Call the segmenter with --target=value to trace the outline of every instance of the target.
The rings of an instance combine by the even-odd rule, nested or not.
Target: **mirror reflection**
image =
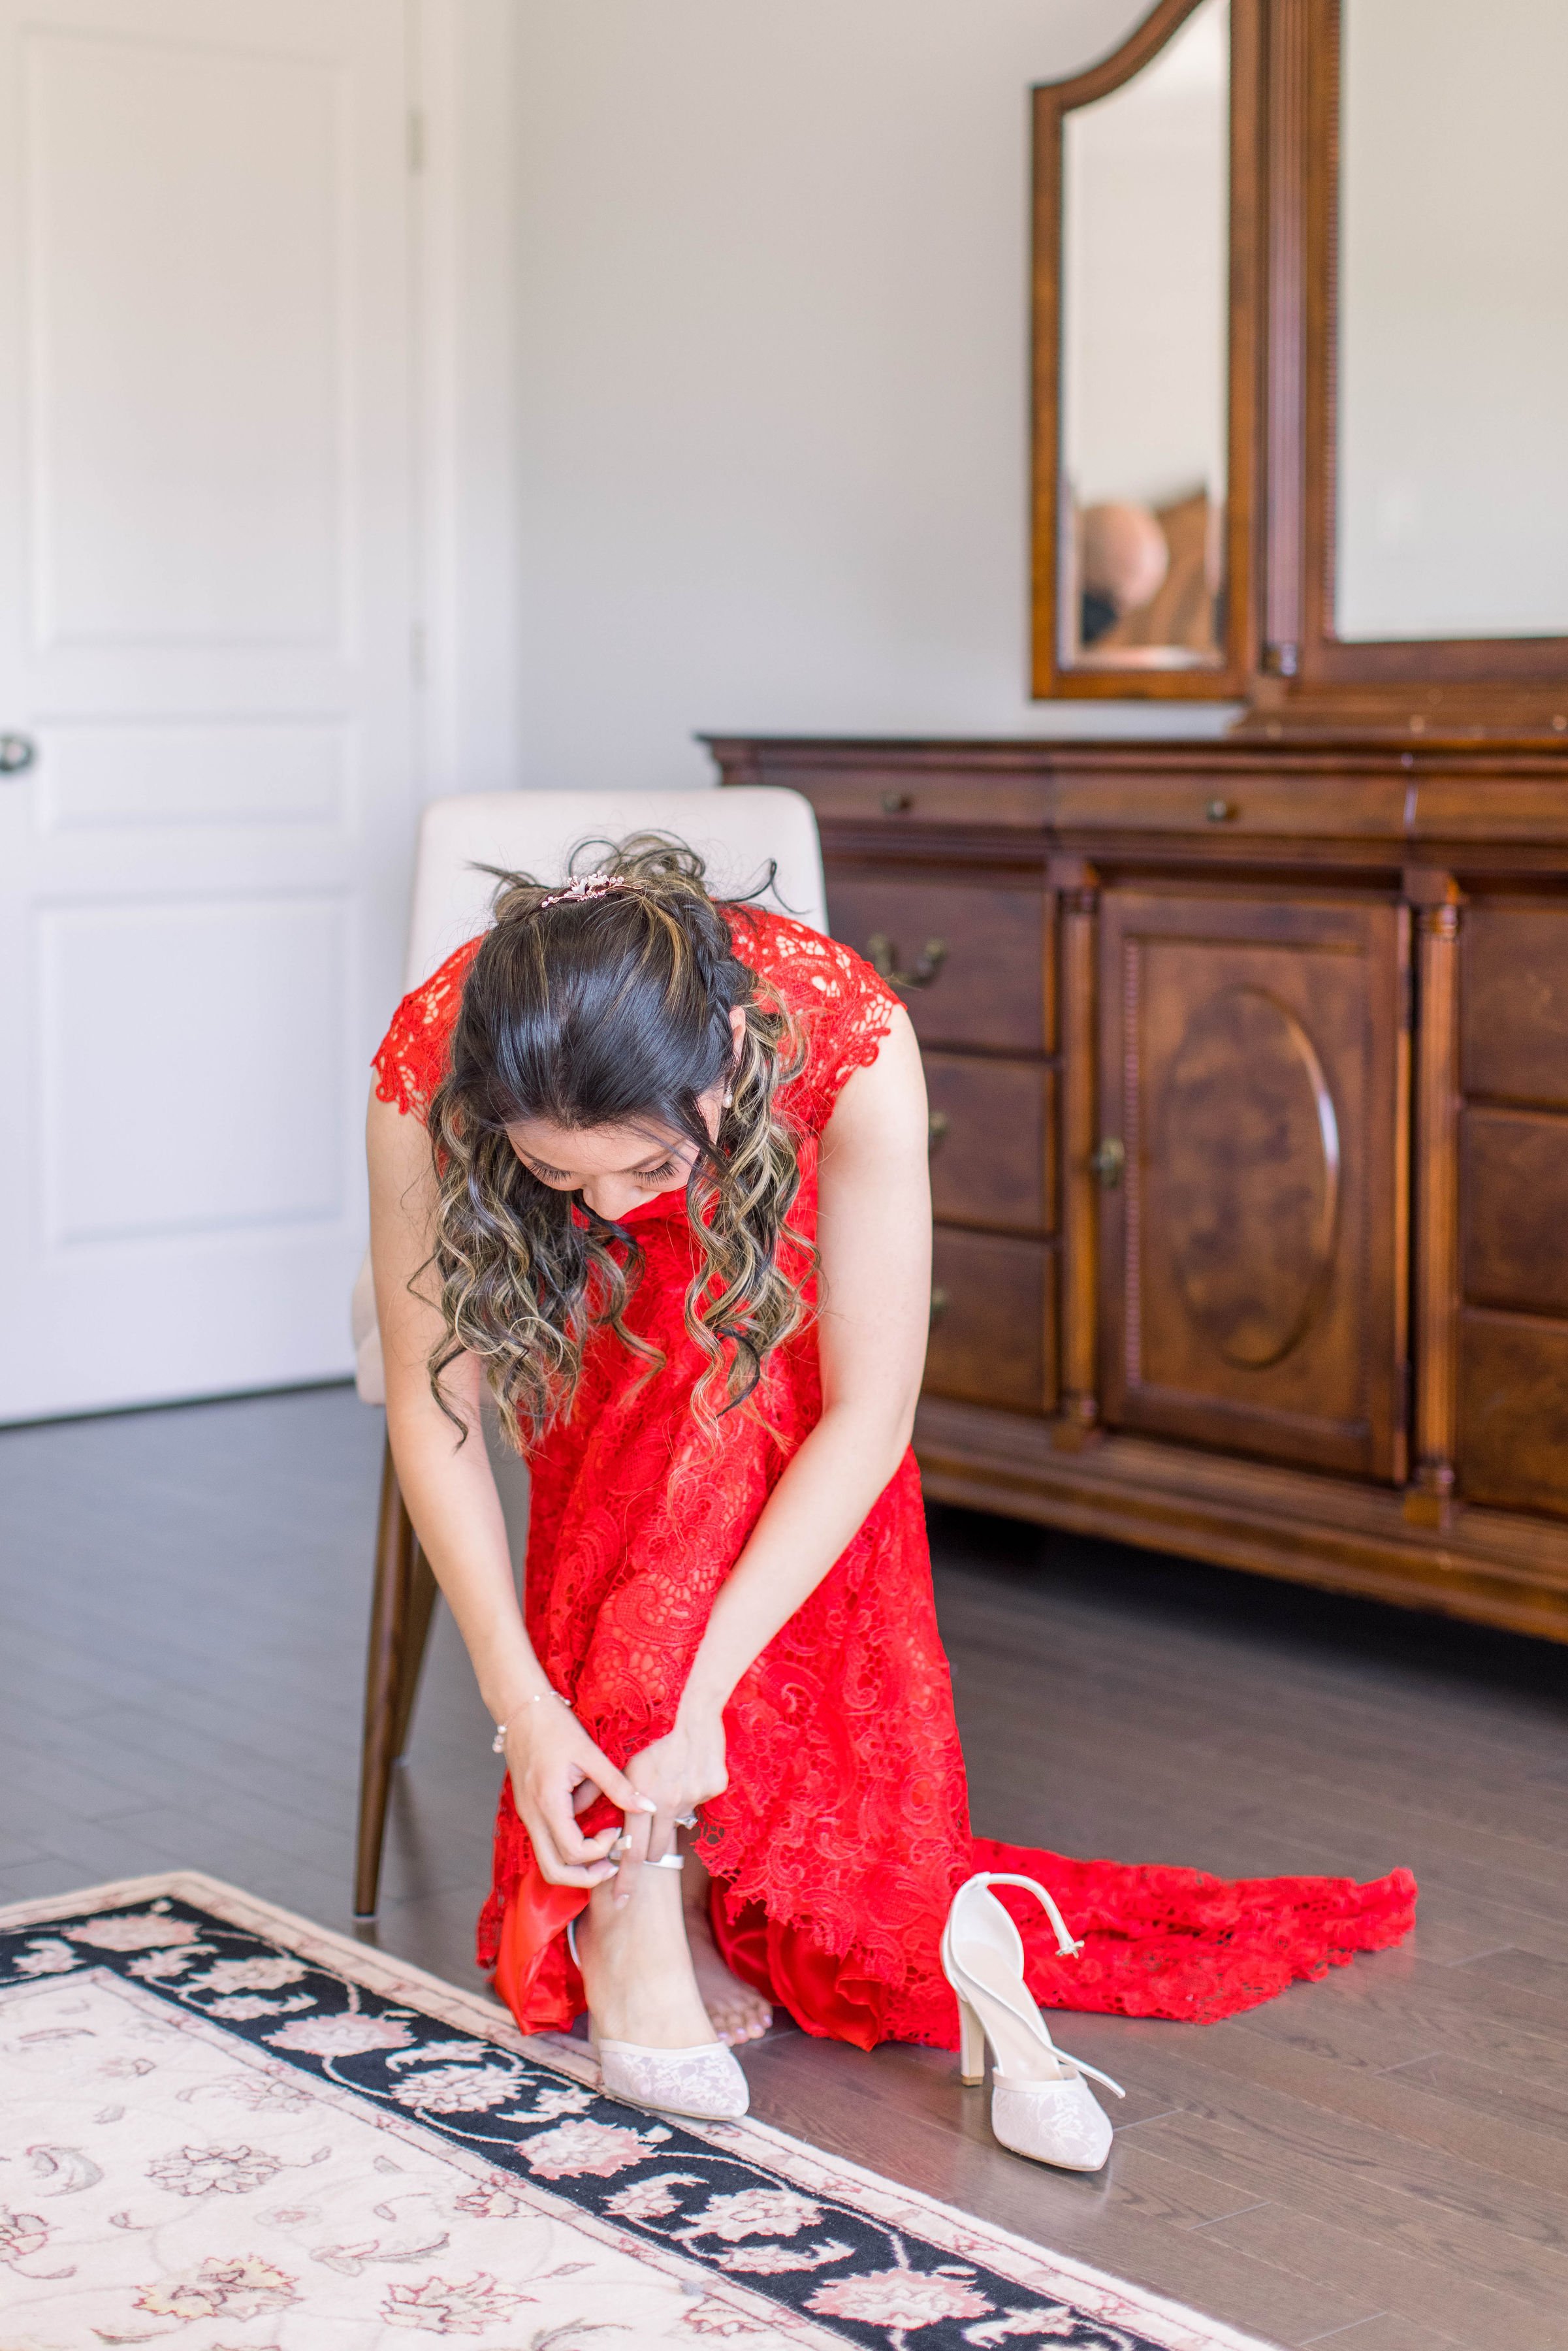
[[[1069,113],[1063,123],[1060,660],[1076,668],[1212,667],[1223,661],[1228,332],[1229,26],[1228,0],[1204,0],[1161,52],[1118,90]]]
[[[1568,75],[1568,8],[1547,0],[1342,0],[1335,627],[1343,641],[1568,635],[1568,436],[1562,419],[1568,369],[1568,148],[1560,120]]]

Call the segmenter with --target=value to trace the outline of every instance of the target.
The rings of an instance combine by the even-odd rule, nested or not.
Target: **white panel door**
[[[361,1244],[365,1063],[397,987],[412,806],[407,98],[402,7],[394,0],[0,0],[0,1419],[306,1381],[348,1370],[347,1297]]]

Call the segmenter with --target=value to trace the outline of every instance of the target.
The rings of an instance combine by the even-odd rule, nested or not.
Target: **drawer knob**
[[[930,1323],[934,1327],[946,1311],[950,1302],[948,1290],[937,1285],[931,1290],[930,1310]]]
[[[894,814],[908,811],[913,806],[913,795],[907,791],[890,789],[881,794],[881,806],[884,812]]]
[[[939,1109],[931,1109],[928,1114],[929,1150],[934,1154],[946,1135],[950,1127],[950,1118],[948,1113]]]
[[[1237,812],[1233,803],[1224,798],[1218,797],[1209,799],[1206,805],[1205,814],[1207,821],[1216,824],[1225,823],[1233,820]]]
[[[866,959],[888,984],[899,990],[931,987],[949,954],[946,941],[938,937],[928,938],[912,969],[899,969],[897,946],[887,935],[879,933],[868,939],[865,949]]]
[[[1114,1190],[1120,1184],[1125,1165],[1125,1147],[1121,1139],[1116,1137],[1103,1138],[1090,1157],[1089,1165],[1105,1190]]]

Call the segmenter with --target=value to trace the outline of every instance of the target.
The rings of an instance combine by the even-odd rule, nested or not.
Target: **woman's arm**
[[[628,1775],[660,1804],[654,1823],[628,1823],[632,1859],[667,1848],[674,1815],[724,1787],[722,1710],[744,1673],[831,1568],[895,1471],[909,1442],[929,1330],[931,1228],[926,1098],[918,1049],[907,1015],[900,1008],[874,1062],[851,1075],[841,1092],[822,1138],[818,1232],[821,1303],[818,1332],[823,1404],[822,1416],[789,1463],[716,1602],[682,1697],[674,1732],[631,1761]]]
[[[444,1329],[428,1270],[436,1187],[429,1139],[419,1121],[372,1097],[367,1121],[373,1270],[386,1381],[388,1431],[402,1492],[426,1556],[456,1620],[493,1719],[508,1726],[506,1751],[517,1804],[545,1876],[558,1883],[593,1884],[611,1873],[601,1857],[618,1830],[585,1840],[576,1829],[571,1802],[578,1788],[590,1782],[624,1811],[643,1802],[555,1696],[529,1643],[518,1607],[504,1520],[479,1422],[481,1371],[476,1358],[463,1353],[444,1375],[444,1392],[468,1435],[464,1442],[431,1393],[427,1365]]]

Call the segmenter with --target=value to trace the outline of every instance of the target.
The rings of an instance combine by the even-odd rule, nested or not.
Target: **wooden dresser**
[[[934,1497],[1568,1640],[1568,742],[1427,738],[1420,741],[897,742],[713,738],[723,782],[789,786],[812,800],[822,831],[832,927],[901,987],[926,1055],[936,1228],[931,1352],[915,1444]]]

